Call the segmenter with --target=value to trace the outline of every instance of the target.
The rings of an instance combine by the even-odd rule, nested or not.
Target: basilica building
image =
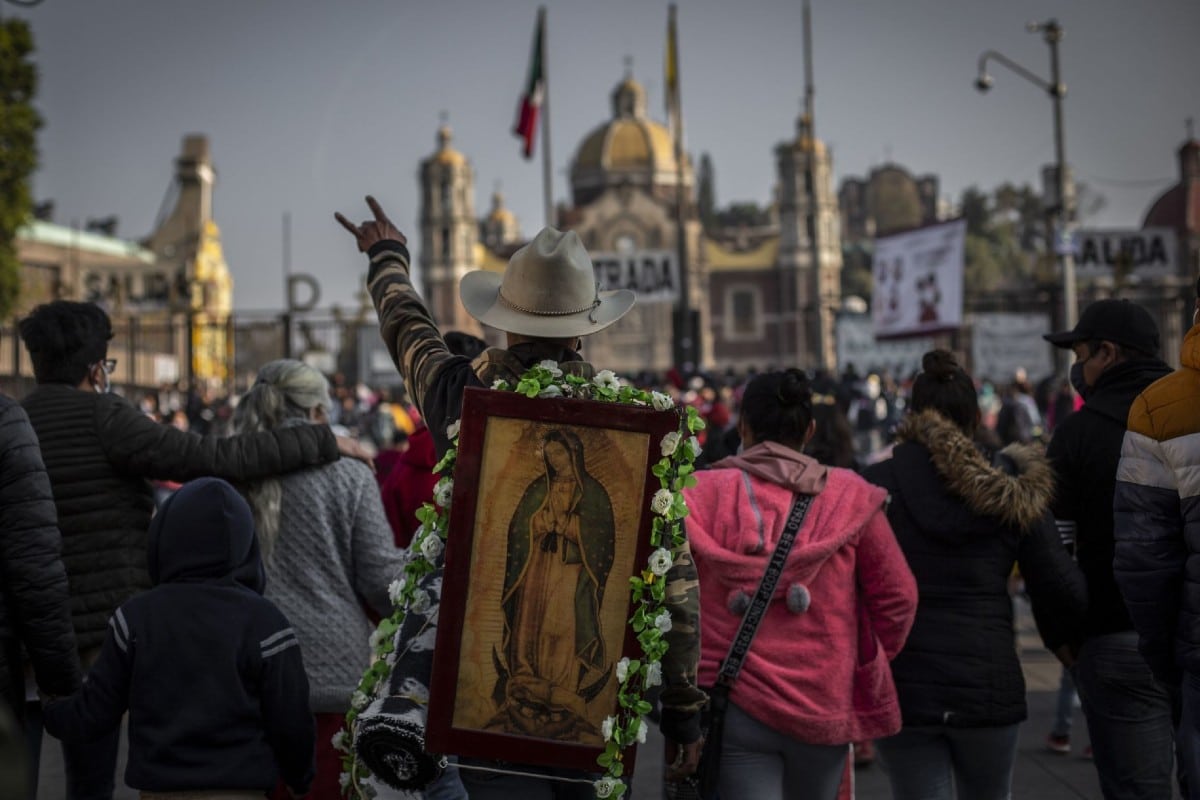
[[[774,159],[777,185],[763,189],[773,200],[769,225],[748,236],[732,231],[706,231],[699,220],[693,162],[686,154],[681,170],[675,156],[672,131],[648,115],[646,91],[628,75],[611,92],[609,118],[596,126],[576,147],[569,168],[570,202],[557,206],[557,228],[576,231],[591,254],[602,288],[631,287],[639,292],[638,304],[621,322],[585,340],[587,360],[624,372],[663,371],[679,366],[711,370],[798,366],[810,369],[835,367],[834,323],[841,301],[842,244],[830,153],[811,133],[810,119],[801,115],[795,132],[762,157]],[[437,150],[421,163],[420,252],[422,292],[442,330],[463,330],[499,342],[498,332],[483,330],[464,310],[458,298],[458,283],[466,273],[479,268],[503,272],[509,256],[523,243],[517,222],[497,192],[486,216],[476,214],[474,172],[469,158],[454,148],[449,127],[439,128]],[[684,185],[683,233],[689,302],[696,336],[697,365],[675,365],[672,356],[672,322],[680,285],[677,198],[680,179]]]

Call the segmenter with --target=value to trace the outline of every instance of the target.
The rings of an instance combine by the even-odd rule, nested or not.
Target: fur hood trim
[[[1036,447],[1025,445],[1011,445],[1000,452],[1015,464],[1017,475],[1011,475],[1002,468],[991,465],[971,440],[954,424],[933,410],[927,409],[905,418],[897,430],[898,439],[920,444],[930,451],[934,467],[944,480],[949,491],[962,499],[972,512],[1001,520],[1024,531],[1038,521],[1049,506],[1054,491],[1054,476],[1050,464]]]

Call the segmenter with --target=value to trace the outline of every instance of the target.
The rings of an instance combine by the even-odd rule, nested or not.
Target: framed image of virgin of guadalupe
[[[659,457],[659,441],[679,423],[674,412],[580,399],[530,399],[514,392],[467,389],[464,399],[450,516],[426,738],[428,752],[597,771],[596,759],[604,750],[602,721],[619,713],[617,663],[622,657],[639,658],[641,652],[628,622],[633,613],[630,583],[650,554],[651,499],[660,484],[650,470]],[[633,769],[631,751],[626,758],[626,769]]]

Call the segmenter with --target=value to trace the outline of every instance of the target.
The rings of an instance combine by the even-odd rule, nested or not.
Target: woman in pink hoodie
[[[884,513],[887,494],[849,470],[824,466],[801,452],[814,431],[811,388],[805,372],[793,369],[758,376],[746,388],[738,428],[745,450],[698,474],[698,485],[686,491],[688,506],[687,530],[701,583],[702,625],[701,684],[712,685],[779,538],[796,494],[815,496],[789,554],[775,592],[730,695],[721,762],[720,794],[723,799],[836,798],[851,742],[890,735],[900,729],[901,717],[889,664],[902,647],[916,612],[916,585]]]

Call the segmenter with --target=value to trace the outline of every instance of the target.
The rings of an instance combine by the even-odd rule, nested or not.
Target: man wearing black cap
[[[1087,306],[1073,330],[1044,336],[1051,343],[1074,351],[1076,359],[1070,370],[1071,383],[1086,401],[1082,409],[1063,420],[1056,428],[1047,452],[1058,476],[1053,510],[1061,528],[1075,527],[1076,554],[1089,586],[1089,605],[1077,642],[1063,647],[1058,655],[1071,667],[1087,722],[1104,798],[1170,797],[1173,754],[1172,702],[1168,689],[1157,681],[1137,648],[1137,635],[1114,577],[1114,494],[1117,470],[1130,407],[1141,391],[1171,370],[1159,357],[1159,333],[1146,309],[1125,300],[1104,299]]]
[[[1185,336],[1181,350],[1181,369],[1151,385],[1137,397],[1130,411],[1117,479],[1114,512],[1116,531],[1115,575],[1139,635],[1139,648],[1156,677],[1165,684],[1179,689],[1181,716],[1175,738],[1189,786],[1200,786],[1200,569],[1200,446],[1200,329],[1200,283],[1198,279],[1192,326]]]

